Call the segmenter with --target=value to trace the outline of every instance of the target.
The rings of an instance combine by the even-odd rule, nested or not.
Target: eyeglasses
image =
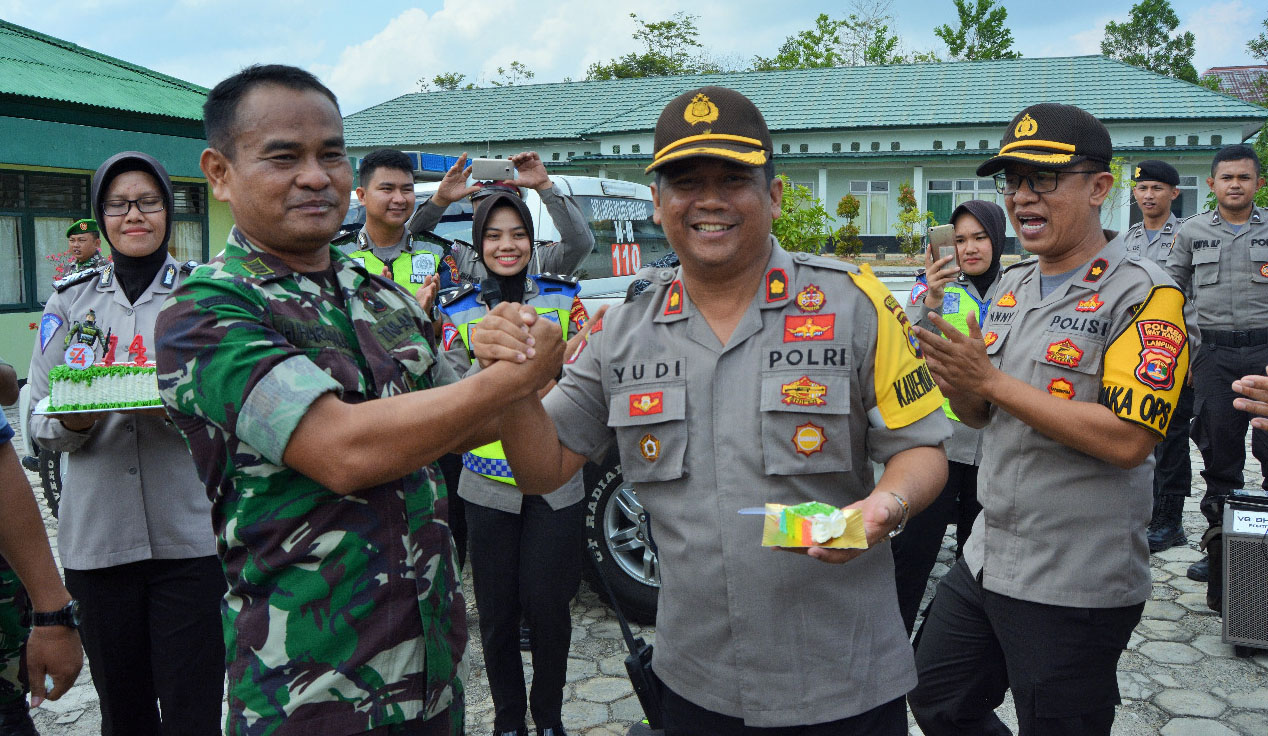
[[[1037,194],[1055,191],[1058,185],[1059,176],[1073,174],[1098,174],[1104,172],[1092,170],[1066,171],[1051,171],[1041,170],[1025,175],[1004,172],[996,173],[993,177],[997,192],[1007,195],[1014,194],[1019,190],[1022,181],[1025,180],[1032,192]]]
[[[140,213],[155,213],[163,211],[165,206],[162,196],[148,196],[132,200],[109,200],[104,202],[102,208],[105,216],[125,216],[134,204]]]

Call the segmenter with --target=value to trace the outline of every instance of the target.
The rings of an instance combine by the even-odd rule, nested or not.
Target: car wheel
[[[39,467],[39,475],[46,504],[55,518],[59,515],[60,498],[62,486],[62,453],[41,448],[38,455]]]
[[[626,619],[645,624],[654,623],[660,582],[659,561],[648,540],[649,517],[639,502],[632,486],[624,480],[617,455],[614,451],[603,465],[587,464],[584,474],[586,491],[586,550],[591,562],[585,567],[587,579],[600,596],[610,601],[599,574],[605,577]]]

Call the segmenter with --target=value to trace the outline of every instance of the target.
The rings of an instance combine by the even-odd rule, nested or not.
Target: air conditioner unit
[[[1245,657],[1254,654],[1251,648],[1268,649],[1268,492],[1248,489],[1233,492],[1225,503],[1223,533],[1224,585],[1222,641],[1234,645],[1238,656]]]

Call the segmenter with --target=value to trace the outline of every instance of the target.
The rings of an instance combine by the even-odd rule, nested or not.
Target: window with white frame
[[[890,182],[883,180],[872,181],[850,181],[850,191],[860,202],[860,211],[858,219],[855,224],[859,227],[861,234],[872,235],[885,235],[888,231],[888,209]]]

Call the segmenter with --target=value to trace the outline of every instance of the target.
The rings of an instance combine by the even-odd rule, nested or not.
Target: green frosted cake
[[[79,410],[104,410],[139,407],[161,406],[161,399],[158,392],[155,364],[143,365],[102,365],[96,364],[84,369],[75,369],[67,365],[59,365],[49,371],[49,412],[59,412]]]

